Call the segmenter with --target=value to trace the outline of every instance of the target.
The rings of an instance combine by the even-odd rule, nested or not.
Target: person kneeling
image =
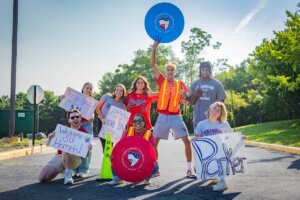
[[[57,152],[55,156],[43,167],[39,175],[39,181],[42,183],[50,182],[52,180],[60,173],[63,173],[65,170],[64,180],[64,184],[72,184],[74,183],[72,177],[72,170],[80,166],[81,162],[81,157],[57,150]],[[79,111],[74,109],[74,110],[69,111],[67,114],[67,118],[69,123],[69,127],[85,133],[87,133],[87,131],[80,126],[81,118],[80,113]],[[51,139],[55,136],[55,132],[50,133],[46,142],[47,147],[50,143]],[[92,148],[92,147],[91,143],[88,147],[90,152]]]

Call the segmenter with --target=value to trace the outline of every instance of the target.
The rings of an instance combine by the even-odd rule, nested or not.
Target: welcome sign
[[[59,105],[59,107],[64,108],[62,109],[69,110],[76,109],[80,111],[82,117],[83,117],[86,119],[92,119],[94,114],[94,112],[97,106],[98,103],[99,102],[94,99],[90,97],[88,97],[77,91],[69,87],[68,87],[64,95],[65,95],[65,98],[63,98]]]
[[[119,141],[121,137],[125,130],[128,120],[130,116],[130,113],[117,107],[112,105],[109,110],[106,116],[106,123],[103,125],[101,131],[100,129],[99,137],[106,139],[106,134],[110,133],[112,141],[115,143]]]
[[[87,155],[88,151],[88,147],[91,143],[94,137],[90,134],[85,133],[68,127],[60,124],[57,124],[55,131],[55,135],[51,140],[49,146],[71,154],[85,158]]]
[[[219,177],[231,175],[235,175],[237,173],[244,173],[245,171],[246,158],[243,154],[243,149],[244,145],[241,133],[226,133],[224,134],[219,134],[200,138],[192,142],[194,159],[196,167],[197,173],[197,178],[200,180],[206,180]]]

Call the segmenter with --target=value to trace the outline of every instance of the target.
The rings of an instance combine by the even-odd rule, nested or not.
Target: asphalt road
[[[300,199],[300,156],[254,147],[246,146],[246,155],[248,162],[246,174],[228,177],[229,189],[223,192],[213,192],[209,181],[201,181],[185,178],[186,167],[183,143],[179,140],[176,141],[172,140],[167,141],[161,141],[159,149],[160,155],[159,160],[161,176],[152,179],[152,184],[148,186],[127,183],[113,187],[104,182],[100,183],[95,181],[99,174],[102,158],[102,150],[98,141],[94,140],[94,146],[90,176],[83,180],[79,180],[73,186],[65,186],[63,183],[63,177],[59,175],[55,180],[50,183],[42,184],[38,182],[37,177],[42,166],[53,156],[54,152],[45,152],[31,156],[22,157],[3,161],[0,161],[0,199],[7,200],[13,199],[18,200],[55,199],[70,199],[74,200],[81,199],[181,199],[276,199]]]

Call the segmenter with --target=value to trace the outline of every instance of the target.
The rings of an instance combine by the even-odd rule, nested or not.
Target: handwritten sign
[[[56,149],[78,156],[85,158],[87,156],[88,150],[88,145],[92,143],[93,137],[91,134],[84,133],[80,131],[64,126],[60,124],[57,124],[55,131],[55,137],[52,138],[49,145],[50,146]]]
[[[80,112],[82,117],[83,117],[86,119],[92,119],[96,107],[98,103],[99,102],[90,97],[88,97],[77,91],[69,87],[68,87],[65,93],[65,99],[64,97],[58,106],[66,110],[78,109]]]
[[[117,107],[112,105],[109,110],[105,119],[106,119],[106,123],[103,125],[101,131],[100,129],[99,137],[106,139],[106,135],[108,132],[111,136],[112,141],[115,143],[119,141],[122,135],[125,130],[128,120],[130,116],[130,113]]]
[[[243,155],[244,144],[243,142],[241,133],[224,133],[226,134],[221,134],[203,137],[196,140],[192,142],[194,159],[195,165],[196,165],[197,177],[200,180],[206,180],[223,176],[234,175],[237,173],[244,173],[246,161],[245,163],[246,158]]]

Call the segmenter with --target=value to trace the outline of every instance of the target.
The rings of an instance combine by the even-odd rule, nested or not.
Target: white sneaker
[[[69,172],[65,172],[64,179],[64,184],[66,185],[70,185],[74,184],[72,177],[72,174],[70,170]]]
[[[218,183],[213,187],[213,191],[221,191],[229,189],[228,188],[228,186],[226,182],[224,181],[219,181],[219,183]]]
[[[109,182],[108,183],[108,184],[113,186],[122,184],[124,182],[121,180],[117,181],[113,180]]]
[[[151,180],[146,179],[144,182],[144,185],[150,185],[151,184]]]
[[[82,178],[86,178],[87,177],[87,173],[85,173],[81,172],[83,173],[79,173],[78,177]]]

